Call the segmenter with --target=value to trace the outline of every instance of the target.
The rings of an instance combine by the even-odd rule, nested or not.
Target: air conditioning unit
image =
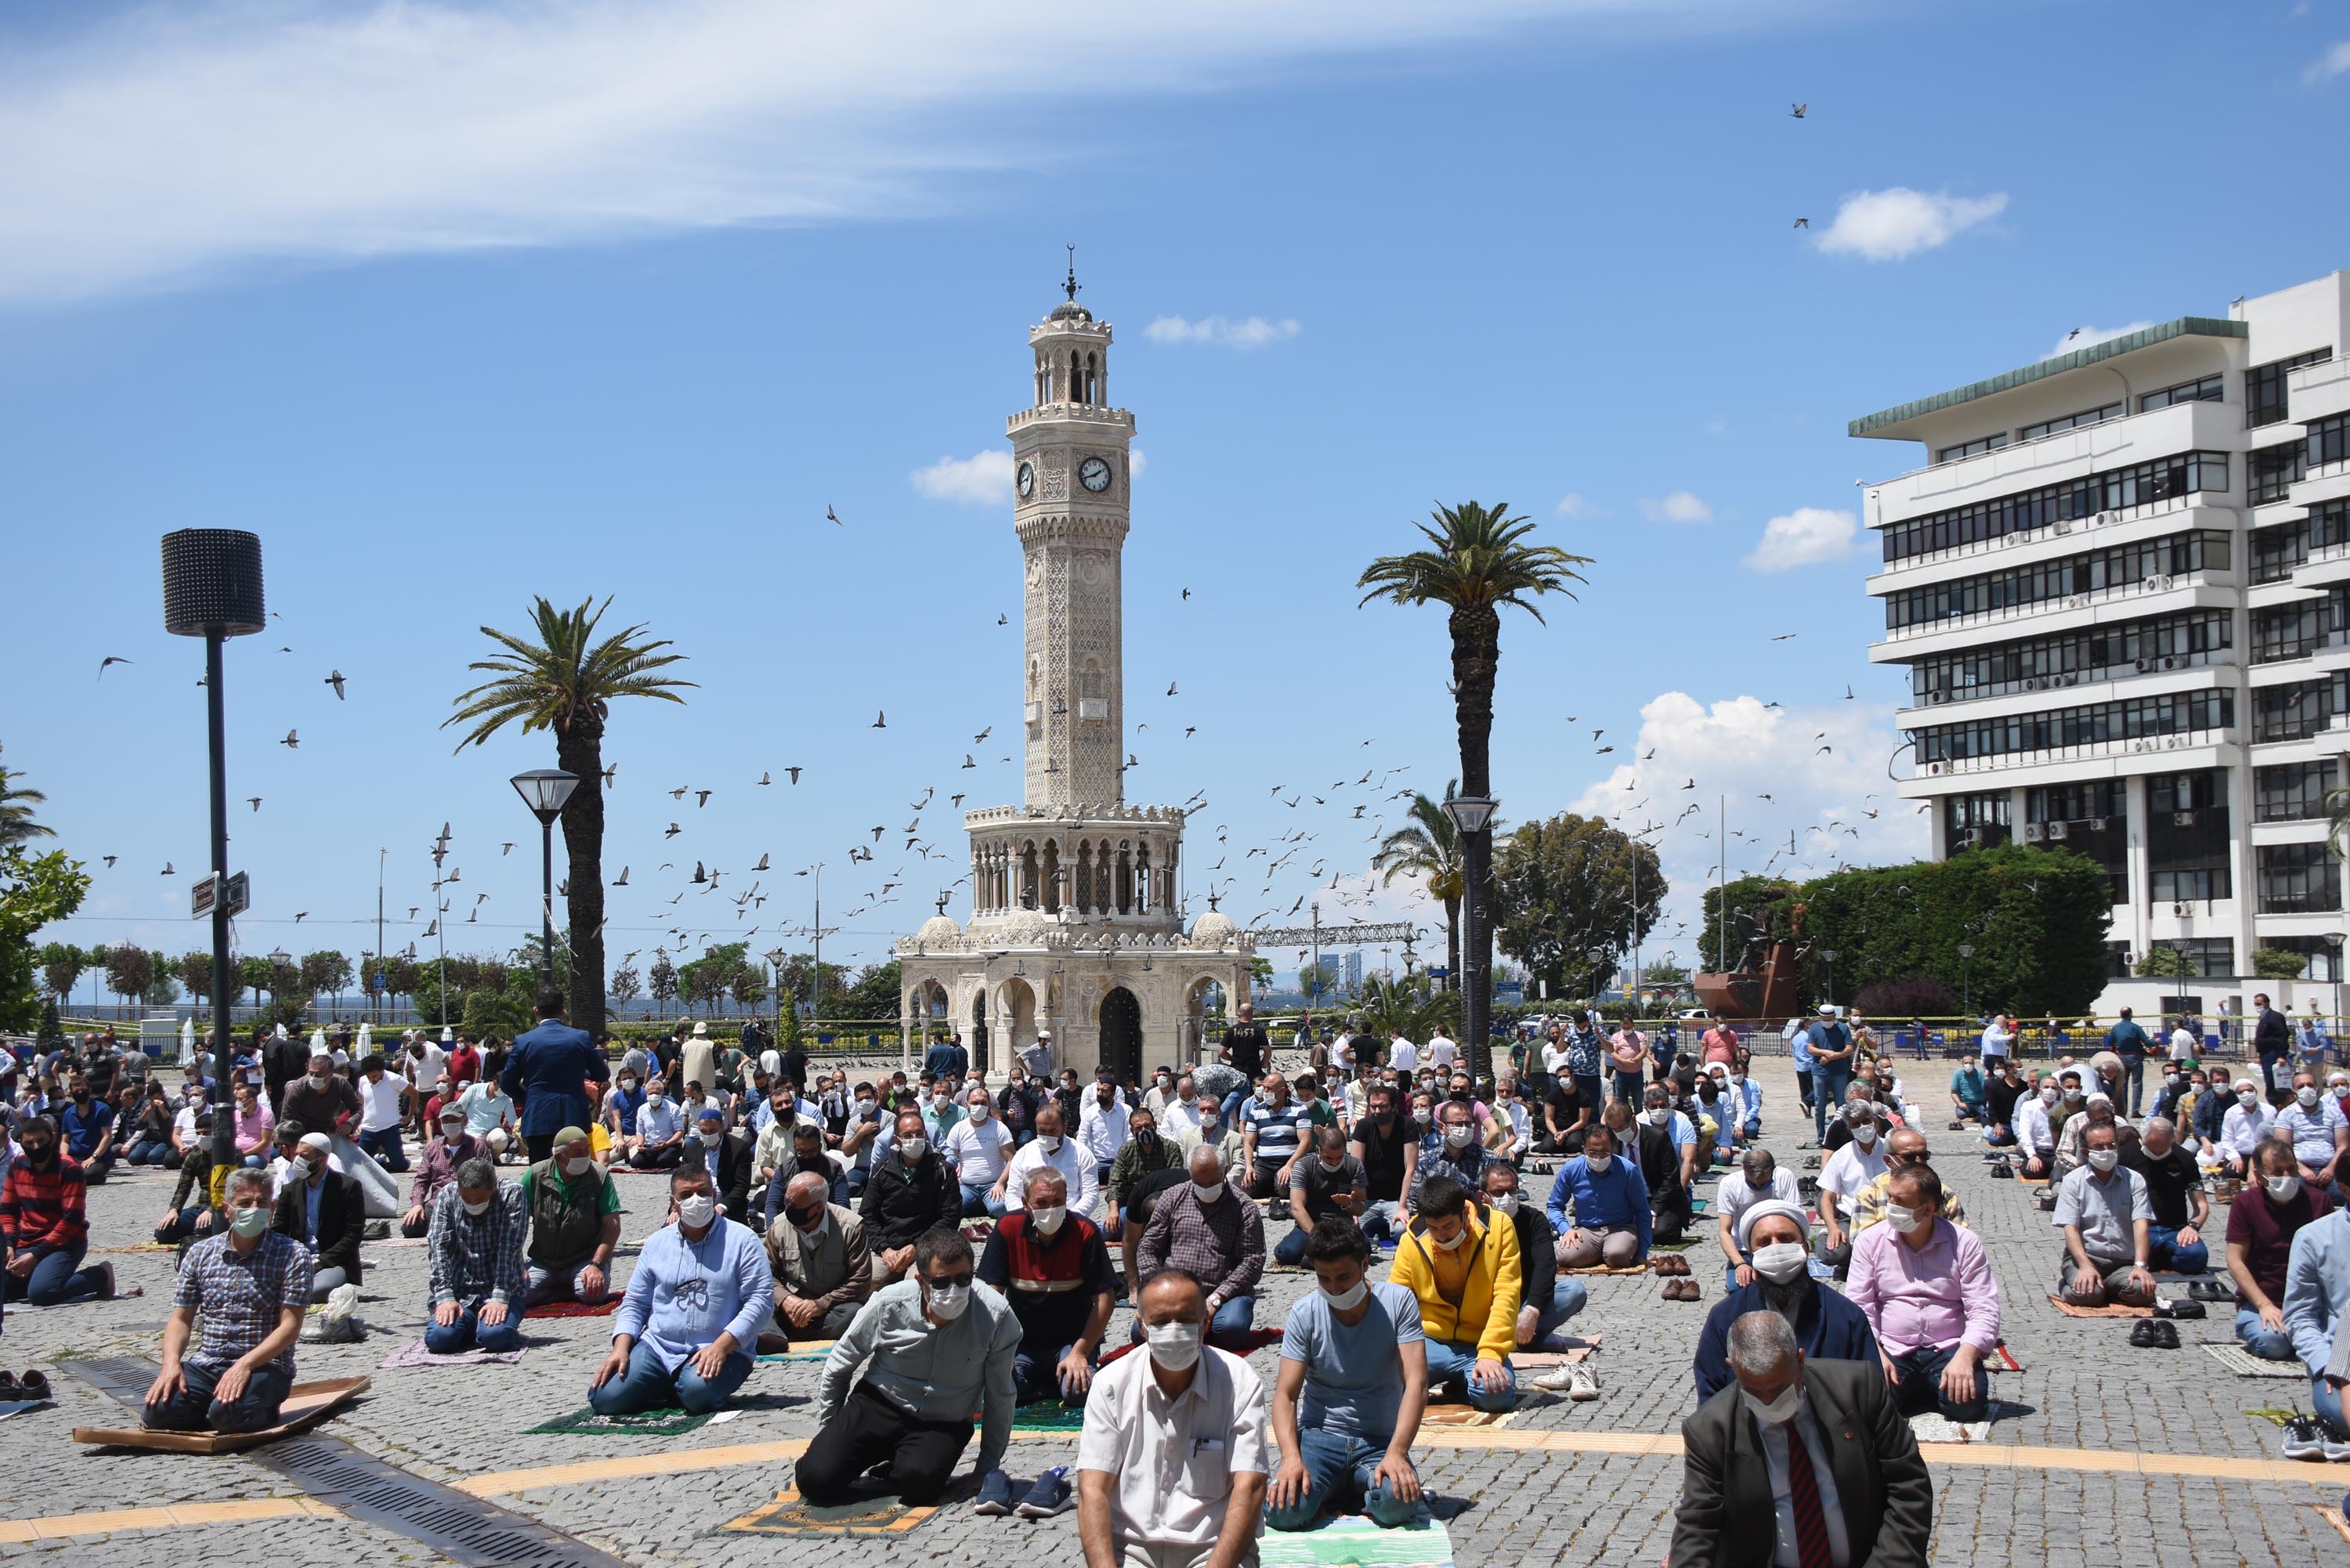
[[[1927,772],[1930,775],[1939,775],[1945,772],[1946,764],[1941,762],[1932,762],[1928,764]]]
[[[2186,828],[2195,826],[2198,814],[2191,810],[2182,810],[2172,813],[2173,826],[2177,828]]]
[[[2078,683],[2079,676],[2077,672],[2067,672],[2061,677],[2062,682],[2068,687]]]
[[[2069,520],[2059,519],[2054,525],[2054,534],[2061,535],[2069,534],[2073,529],[2073,523]]]
[[[1929,691],[1926,696],[1926,701],[1929,704],[1939,705],[1948,701],[1949,694],[1943,691],[1937,690]]]
[[[2163,574],[2157,579],[2160,589],[2168,590],[2174,587],[2174,578],[2172,575]]]
[[[2102,833],[2106,829],[2107,819],[2103,816],[2095,816],[2086,819],[2086,826],[2090,831]]]
[[[2173,903],[2172,911],[2174,917],[2184,918],[2189,913],[2189,907],[2186,902]]]
[[[2166,742],[2166,749],[2178,749],[2189,743],[2185,737],[2172,737]]]
[[[2035,844],[2042,842],[2046,833],[2042,824],[2028,823],[2023,826],[2022,832],[2023,843]]]
[[[2149,575],[2142,580],[2141,587],[2145,591],[2155,591],[2162,580],[2157,576]]]
[[[2025,678],[2021,683],[2022,689],[2028,691],[2039,690],[2042,684],[2041,680],[2036,678]]]
[[[2153,661],[2147,658],[2140,658],[2135,660],[2135,668],[2137,672],[2147,672],[2153,666]]]
[[[2053,841],[2064,841],[2069,836],[2069,826],[2065,821],[2053,821],[2047,825],[2048,832],[2047,836]]]

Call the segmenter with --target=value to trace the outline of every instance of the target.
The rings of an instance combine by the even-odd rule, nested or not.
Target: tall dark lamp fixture
[[[1491,1068],[1487,1036],[1490,1008],[1490,944],[1482,935],[1480,921],[1482,913],[1476,896],[1482,874],[1483,836],[1497,809],[1497,802],[1489,798],[1456,795],[1442,805],[1461,836],[1464,857],[1463,918],[1465,942],[1462,963],[1466,991],[1463,1017],[1472,1077],[1482,1082]]]
[[[579,781],[577,776],[559,769],[531,770],[514,776],[511,783],[543,827],[543,939],[541,986],[552,985],[552,826]]]
[[[211,867],[214,882],[212,924],[213,1082],[224,1095],[231,1082],[234,1054],[230,1026],[229,926],[223,648],[226,638],[262,632],[266,622],[261,545],[256,534],[234,529],[191,528],[166,534],[161,543],[165,629],[174,635],[204,638],[206,646],[206,691],[209,757]],[[213,1170],[224,1174],[238,1166],[234,1116],[217,1116],[213,1131]]]

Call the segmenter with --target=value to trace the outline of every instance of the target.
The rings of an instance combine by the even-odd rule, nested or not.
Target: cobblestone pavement
[[[2025,1370],[1999,1374],[1993,1391],[2016,1411],[1995,1427],[1996,1441],[2041,1449],[2099,1450],[2120,1458],[1938,1465],[1934,1563],[2088,1564],[2125,1559],[2196,1564],[2339,1562],[2349,1549],[2313,1505],[2340,1503],[2350,1465],[2307,1482],[2136,1474],[2127,1455],[2276,1459],[2278,1430],[2247,1410],[2305,1401],[2304,1385],[2237,1378],[2195,1346],[2230,1338],[2225,1314],[2182,1324],[2180,1351],[2131,1349],[2124,1323],[2066,1319],[2045,1300],[2057,1243],[2023,1187],[1983,1176],[1973,1135],[1950,1132],[1929,1108],[1925,1117],[1939,1167],[1963,1195],[2002,1281],[2007,1341]],[[636,1564],[813,1563],[1081,1562],[1073,1515],[1040,1523],[972,1518],[958,1505],[899,1535],[807,1540],[720,1532],[718,1527],[769,1501],[790,1478],[783,1459],[692,1469],[694,1451],[812,1437],[814,1364],[763,1364],[743,1391],[741,1417],[674,1439],[527,1435],[524,1428],[580,1407],[608,1319],[532,1320],[519,1366],[380,1372],[377,1362],[421,1331],[424,1247],[370,1245],[360,1345],[301,1350],[304,1377],[372,1375],[373,1393],[324,1429],[418,1475],[447,1482],[574,1461],[674,1454],[667,1473],[496,1490],[498,1502]],[[1422,1476],[1448,1510],[1460,1563],[1655,1564],[1663,1559],[1681,1478],[1679,1457],[1543,1448],[1606,1434],[1672,1434],[1693,1406],[1688,1361],[1704,1313],[1720,1297],[1721,1272],[1709,1241],[1689,1252],[1704,1303],[1664,1303],[1653,1278],[1596,1278],[1579,1331],[1603,1333],[1600,1401],[1577,1405],[1542,1396],[1500,1429],[1457,1436],[1497,1447],[1422,1447]],[[76,1355],[151,1355],[169,1302],[168,1254],[112,1253],[123,1285],[144,1287],[144,1297],[6,1315],[0,1365],[51,1368],[58,1407],[0,1423],[0,1456],[25,1480],[8,1516],[45,1519],[155,1505],[293,1497],[295,1486],[247,1459],[88,1454],[66,1439],[73,1425],[122,1425],[130,1412],[56,1368]],[[0,1546],[0,1554],[104,1568],[209,1556],[288,1563],[442,1561],[390,1530],[346,1519],[298,1516],[75,1536],[68,1542]],[[122,1175],[92,1193],[94,1240],[100,1248],[143,1241],[170,1192],[167,1174]],[[1805,1135],[1786,1062],[1762,1063],[1767,1140],[1792,1168]],[[659,1223],[665,1189],[656,1178],[622,1177],[627,1244]],[[1010,1464],[1020,1476],[1073,1458],[1073,1441],[1015,1442]],[[1259,1322],[1274,1325],[1312,1278],[1286,1272],[1270,1275]],[[1919,1067],[1908,1078],[1915,1100],[1940,1106],[1946,1071]],[[1275,1351],[1256,1356],[1270,1387]]]

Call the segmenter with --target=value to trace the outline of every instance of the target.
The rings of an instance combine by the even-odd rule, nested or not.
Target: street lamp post
[[[562,808],[579,783],[578,777],[560,769],[539,769],[518,774],[510,782],[541,825],[543,840],[543,917],[542,987],[552,985],[552,827]]]
[[[1461,837],[1464,863],[1462,898],[1464,935],[1463,967],[1466,984],[1463,1016],[1472,1078],[1482,1080],[1491,1065],[1487,1038],[1489,1005],[1489,957],[1479,923],[1482,912],[1476,894],[1481,883],[1483,834],[1494,815],[1498,803],[1487,797],[1458,796],[1444,802],[1443,808]]]
[[[265,961],[269,966],[268,976],[270,983],[269,987],[273,1006],[282,1001],[282,989],[279,979],[280,973],[291,964],[291,956],[281,949],[275,950],[265,956]]]
[[[777,1011],[777,1048],[780,1049],[783,1033],[783,1009],[791,1004],[785,995],[782,980],[782,971],[788,959],[788,950],[780,944],[764,955],[770,963],[773,974],[773,992]]]
[[[2342,998],[2342,970],[2345,942],[2350,942],[2350,933],[2336,930],[2324,933],[2330,948],[2335,1005],[2333,1030],[2339,1033],[2341,1027]]]
[[[1970,1000],[1970,961],[1976,949],[1970,944],[1960,944],[1957,950],[1962,961],[1962,1014],[1970,1029],[1973,1017]]]
[[[1832,1005],[1835,1003],[1835,965],[1839,955],[1835,950],[1822,950],[1822,955],[1826,967],[1826,1001]]]

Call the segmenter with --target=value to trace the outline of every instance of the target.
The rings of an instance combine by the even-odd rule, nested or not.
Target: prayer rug
[[[2261,1407],[2248,1410],[2244,1412],[2248,1417],[2262,1419],[2281,1428],[2286,1421],[2301,1412],[2292,1409],[2274,1407]]]
[[[2073,1304],[2052,1293],[2046,1299],[2065,1315],[2077,1318],[2150,1318],[2153,1314],[2153,1308],[2114,1304],[2098,1307],[2085,1307]]]
[[[1054,1399],[1021,1406],[1015,1408],[1012,1429],[1016,1434],[1075,1433],[1083,1430],[1085,1409],[1084,1405],[1069,1406]],[[974,1427],[983,1424],[983,1413],[973,1415]]]
[[[439,1354],[429,1352],[424,1338],[419,1337],[393,1352],[379,1364],[380,1369],[399,1369],[427,1366],[446,1366],[519,1363],[525,1352],[520,1348],[508,1352],[492,1353],[477,1348],[456,1354]]]
[[[526,1307],[523,1314],[525,1319],[545,1319],[607,1316],[618,1311],[623,1293],[615,1291],[599,1303],[585,1303],[570,1300],[556,1300]]]
[[[1467,1403],[1440,1403],[1432,1401],[1424,1407],[1421,1424],[1454,1428],[1481,1428],[1499,1425],[1505,1421],[1510,1412],[1485,1411]]]
[[[1908,1417],[1914,1437],[1919,1443],[1977,1444],[1990,1441],[1992,1423],[2022,1414],[2026,1407],[1999,1400],[1991,1400],[1985,1420],[1963,1423],[1952,1421],[1933,1411]]]
[[[1594,1334],[1589,1339],[1577,1341],[1569,1336],[1569,1346],[1562,1351],[1513,1349],[1509,1358],[1512,1368],[1547,1368],[1580,1363],[1588,1359],[1600,1346],[1603,1335]]]
[[[1324,1520],[1304,1532],[1265,1531],[1258,1543],[1259,1562],[1266,1568],[1453,1568],[1453,1549],[1444,1522],[1424,1514],[1419,1520],[1391,1529],[1382,1528],[1365,1515],[1341,1515]]]
[[[894,1494],[880,1492],[876,1484],[860,1480],[855,1490],[858,1494],[844,1504],[820,1508],[806,1503],[793,1486],[785,1488],[771,1502],[717,1527],[720,1532],[801,1537],[899,1534],[915,1528],[939,1511],[935,1506],[910,1507]]]
[[[174,1252],[178,1251],[178,1243],[149,1241],[127,1245],[91,1249],[101,1253],[113,1254],[125,1254],[163,1252]]]
[[[74,1441],[91,1445],[200,1454],[233,1453],[258,1447],[318,1424],[368,1390],[371,1380],[363,1376],[294,1385],[281,1407],[279,1424],[255,1432],[237,1433],[151,1431],[142,1428],[74,1428],[71,1434]]]
[[[2298,1358],[2283,1362],[2265,1360],[2252,1355],[2237,1345],[2206,1342],[2202,1347],[2222,1365],[2240,1376],[2306,1381],[2308,1375]]]
[[[690,1413],[678,1408],[650,1410],[628,1415],[606,1416],[588,1407],[543,1424],[525,1429],[526,1434],[582,1434],[609,1436],[676,1436],[693,1431],[712,1419],[710,1413]]]
[[[1575,1275],[1607,1275],[1621,1277],[1648,1275],[1651,1272],[1646,1263],[1621,1268],[1612,1268],[1603,1263],[1574,1268],[1558,1269],[1557,1273]]]
[[[827,1359],[836,1340],[801,1342],[794,1344],[785,1351],[757,1355],[756,1361],[763,1363],[820,1362]]]

